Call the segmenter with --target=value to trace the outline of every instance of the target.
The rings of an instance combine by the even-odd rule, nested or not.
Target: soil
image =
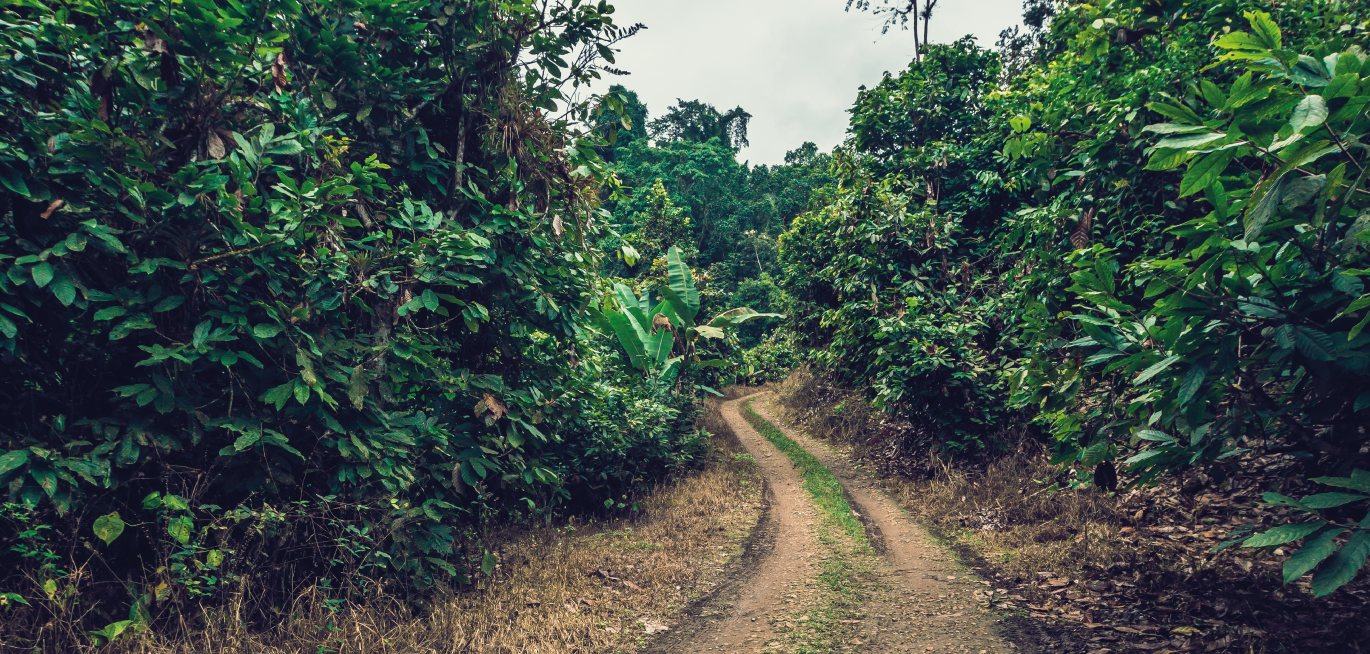
[[[993,588],[959,563],[949,551],[934,540],[885,492],[878,480],[829,448],[791,429],[774,417],[762,398],[752,408],[825,464],[842,483],[855,510],[866,525],[878,557],[873,580],[861,594],[864,618],[851,629],[847,650],[866,652],[968,652],[972,654],[1006,654],[1026,649],[1004,637],[1006,630],[1001,617],[985,607]],[[723,404],[723,415],[760,467],[767,486],[768,513],[748,549],[732,583],[698,604],[684,623],[651,646],[649,652],[761,652],[778,639],[773,623],[781,623],[792,609],[796,592],[816,575],[823,556],[829,551],[819,543],[813,526],[819,515],[790,460],[741,418],[738,407],[747,397]]]

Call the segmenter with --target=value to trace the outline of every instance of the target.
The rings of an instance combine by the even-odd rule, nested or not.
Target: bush
[[[608,169],[569,126],[591,105],[566,105],[558,88],[597,76],[596,54],[620,34],[602,6],[570,2],[432,2],[328,4],[129,1],[73,7],[20,0],[0,8],[6,57],[0,68],[0,350],[6,372],[0,384],[0,481],[10,492],[0,542],[4,597],[36,629],[50,619],[118,622],[125,605],[136,628],[173,628],[183,611],[252,589],[256,621],[309,586],[324,585],[345,601],[383,588],[414,599],[489,571],[475,532],[485,520],[546,514],[574,499],[594,503],[688,462],[699,450],[688,397],[654,393],[605,363],[603,339],[585,338],[600,258],[597,196]],[[4,641],[34,644],[18,626]],[[564,70],[571,55],[588,64]]]

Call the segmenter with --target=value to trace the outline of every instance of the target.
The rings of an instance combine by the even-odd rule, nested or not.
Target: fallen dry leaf
[[[650,618],[644,618],[637,621],[642,624],[643,624],[645,632],[650,635],[661,632],[668,631],[670,627],[656,619]]]

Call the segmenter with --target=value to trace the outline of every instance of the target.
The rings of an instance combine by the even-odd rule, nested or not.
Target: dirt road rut
[[[878,481],[824,445],[786,426],[771,413],[765,393],[755,398],[752,409],[825,464],[842,483],[854,508],[866,522],[877,557],[873,580],[866,580],[861,597],[864,618],[850,627],[845,643],[838,646],[837,651],[866,652],[928,652],[1002,654],[1023,651],[998,636],[995,616],[978,601],[991,589],[964,569],[881,489]],[[799,476],[789,459],[742,418],[738,408],[747,398],[724,403],[722,413],[750,453],[757,459],[769,489],[769,510],[760,539],[753,545],[753,564],[691,620],[650,649],[659,652],[768,652],[783,648],[772,625],[785,619],[794,590],[815,577],[830,550],[819,543],[814,525],[820,518],[809,494],[801,487]]]

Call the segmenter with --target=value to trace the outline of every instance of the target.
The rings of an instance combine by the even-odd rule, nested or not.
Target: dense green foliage
[[[602,112],[601,129],[615,128],[614,145],[604,151],[621,186],[605,203],[615,216],[624,241],[638,256],[633,263],[611,262],[607,273],[626,278],[658,277],[664,269],[663,254],[673,245],[681,247],[684,258],[702,271],[701,290],[707,308],[718,311],[742,305],[764,312],[784,312],[788,300],[772,279],[777,272],[775,239],[809,204],[814,191],[831,183],[830,158],[808,142],[787,154],[785,165],[751,166],[737,158],[746,141],[746,128],[750,115],[739,107],[724,114],[700,101],[681,101],[654,120],[634,93],[616,85],[614,92],[625,101]],[[754,321],[739,328],[737,341],[743,347],[753,347],[774,328],[771,321]]]
[[[1059,3],[1039,16],[1054,15],[1048,27],[1013,45],[1009,62],[969,41],[926,46],[907,70],[860,94],[852,111],[851,138],[835,155],[838,181],[825,207],[798,218],[780,240],[783,288],[793,295],[795,336],[822,362],[853,384],[869,385],[876,405],[909,418],[921,433],[903,444],[910,453],[932,441],[955,451],[1001,446],[1027,422],[1054,445],[1056,462],[1076,468],[1075,484],[1090,483],[1095,466],[1124,464],[1138,482],[1201,465],[1219,477],[1240,472],[1247,451],[1294,453],[1312,481],[1354,492],[1321,493],[1299,500],[1272,493],[1266,499],[1310,521],[1232,544],[1266,547],[1306,539],[1285,570],[1288,581],[1315,569],[1313,591],[1325,595],[1352,578],[1370,552],[1365,473],[1370,372],[1364,256],[1369,192],[1364,187],[1370,72],[1364,49],[1368,15],[1363,6],[1339,2],[1271,7],[1256,2],[1114,2],[1095,5]]]
[[[702,443],[688,428],[691,398],[642,382],[594,329],[587,309],[597,296],[607,215],[599,208],[600,185],[611,175],[592,142],[576,139],[572,121],[590,121],[593,104],[566,104],[561,91],[590,80],[621,34],[605,2],[219,2],[59,4],[20,0],[0,8],[0,185],[0,413],[0,480],[8,494],[0,530],[0,588],[7,604],[31,602],[35,628],[52,619],[128,615],[135,625],[172,625],[186,606],[243,591],[252,570],[252,620],[313,583],[357,597],[438,589],[494,565],[472,529],[491,518],[548,515],[559,507],[599,505],[698,456]]]
[[[728,368],[731,363],[723,358],[702,359],[707,341],[723,339],[740,326],[759,318],[783,318],[780,314],[756,312],[747,306],[729,309],[707,320],[703,319],[701,293],[695,284],[693,271],[685,264],[679,247],[671,247],[666,254],[667,268],[666,282],[656,289],[661,300],[653,305],[650,291],[638,295],[621,283],[615,283],[613,293],[605,297],[597,316],[605,332],[615,334],[632,368],[656,384],[666,385],[697,382],[700,368]],[[697,385],[693,387],[719,394],[715,389]]]

